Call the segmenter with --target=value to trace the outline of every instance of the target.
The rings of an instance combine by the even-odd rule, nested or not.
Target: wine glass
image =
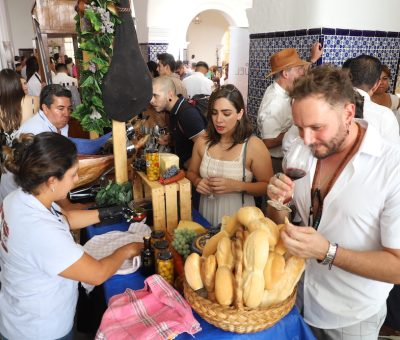
[[[294,181],[299,179],[305,176],[309,170],[311,166],[313,155],[311,150],[308,146],[304,144],[302,138],[298,137],[294,139],[283,159],[282,166],[283,172],[290,178]],[[280,200],[268,200],[268,204],[278,210],[282,210],[286,211],[291,212],[291,210],[288,206],[283,204]]]
[[[208,178],[217,177],[219,168],[220,166],[220,160],[214,159],[213,160],[210,156],[208,161],[207,168],[207,174]],[[213,193],[212,193],[207,197],[210,199],[215,199],[215,197]]]

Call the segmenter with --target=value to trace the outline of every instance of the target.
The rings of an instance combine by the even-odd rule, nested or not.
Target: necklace
[[[359,145],[362,139],[362,128],[356,123],[358,129],[356,138],[352,146],[346,154],[335,170],[329,181],[327,186],[325,195],[321,195],[321,186],[319,180],[317,186],[316,179],[320,180],[319,179],[322,166],[322,160],[318,160],[317,163],[312,185],[311,192],[311,201],[309,217],[309,225],[311,225],[316,229],[318,229],[319,223],[322,216],[322,212],[324,199],[331,189],[334,183],[348,162],[353,153]]]

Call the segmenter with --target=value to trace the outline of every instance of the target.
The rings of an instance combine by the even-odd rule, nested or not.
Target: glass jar
[[[154,248],[155,259],[156,258],[158,258],[158,254],[163,251],[167,251],[169,247],[169,242],[166,240],[161,240],[154,242],[153,248]]]
[[[146,150],[146,174],[149,180],[152,181],[157,181],[160,177],[160,166],[159,153],[157,149],[150,149]]]
[[[165,232],[160,230],[155,230],[151,232],[151,244],[154,248],[154,243],[158,241],[166,239],[165,238]]]
[[[173,285],[174,279],[174,267],[172,253],[169,251],[162,251],[158,253],[156,265],[157,267],[157,274],[158,274],[164,278],[169,284]]]

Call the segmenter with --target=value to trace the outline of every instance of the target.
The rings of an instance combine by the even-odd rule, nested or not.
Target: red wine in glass
[[[289,168],[285,170],[285,174],[289,177],[294,181],[301,178],[305,176],[307,172],[306,171],[302,169],[293,168]]]

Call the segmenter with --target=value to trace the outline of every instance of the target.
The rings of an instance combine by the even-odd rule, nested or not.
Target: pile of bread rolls
[[[283,301],[291,295],[305,267],[305,263],[303,259],[288,254],[280,238],[280,231],[284,225],[277,225],[271,220],[265,217],[261,210],[255,207],[243,207],[232,217],[227,216],[223,217],[221,231],[210,239],[206,244],[203,251],[202,257],[195,253],[190,254],[186,260],[184,268],[186,280],[190,287],[212,301],[224,306],[234,306],[239,309],[246,307],[250,308],[267,307]]]

